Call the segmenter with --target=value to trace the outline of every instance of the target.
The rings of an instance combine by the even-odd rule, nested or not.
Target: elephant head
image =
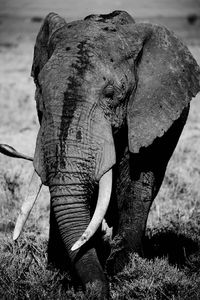
[[[35,46],[32,70],[32,75],[36,85],[36,92],[35,96],[40,127],[37,140],[34,158],[34,167],[43,184],[48,185],[51,197],[51,211],[66,251],[74,269],[83,284],[96,280],[99,284],[102,297],[106,297],[108,288],[102,268],[99,262],[92,237],[95,233],[105,216],[112,193],[112,174],[113,166],[118,162],[119,148],[127,149],[131,153],[138,153],[152,145],[156,139],[161,138],[172,126],[188,106],[192,97],[196,95],[200,88],[200,69],[187,48],[176,38],[174,34],[163,27],[149,24],[136,24],[130,15],[122,11],[116,11],[107,15],[91,15],[82,20],[68,23],[56,14],[51,13],[46,17],[38,34]],[[120,132],[128,133],[123,138],[123,146],[116,138]],[[114,174],[113,181],[118,175]]]

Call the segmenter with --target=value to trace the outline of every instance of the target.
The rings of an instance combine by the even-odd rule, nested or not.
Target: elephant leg
[[[109,257],[107,263],[107,272],[112,275],[118,272],[120,272],[125,265],[128,261],[130,251],[131,252],[135,252],[142,256],[143,256],[142,239],[144,235],[148,214],[153,200],[153,194],[155,186],[155,177],[153,172],[141,172],[138,179],[134,181],[130,181],[129,184],[124,191],[123,196],[120,200],[118,204],[119,214],[119,219],[118,228],[115,237],[113,241],[113,246]],[[128,178],[124,175],[124,182]]]
[[[178,119],[174,123],[168,131],[161,138],[157,138],[152,145],[147,148],[142,150],[139,154],[130,154],[127,150],[120,164],[119,174],[116,186],[116,195],[118,204],[119,216],[118,230],[114,240],[114,245],[109,259],[110,261],[112,272],[116,272],[120,271],[128,260],[128,253],[132,252],[136,252],[143,256],[142,242],[144,235],[148,216],[151,205],[159,190],[163,180],[168,162],[176,146],[188,116],[189,108],[186,108]]]

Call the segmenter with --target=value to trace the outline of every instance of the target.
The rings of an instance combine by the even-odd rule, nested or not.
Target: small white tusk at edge
[[[110,200],[111,193],[112,189],[112,169],[109,170],[109,171],[104,174],[101,178],[99,182],[99,191],[97,203],[94,214],[87,228],[80,238],[78,240],[72,247],[71,250],[74,251],[78,249],[86,243],[94,234],[102,222],[106,213]]]
[[[16,240],[20,235],[27,219],[36,201],[42,186],[42,183],[40,178],[36,172],[37,171],[34,171],[29,185],[28,194],[26,198],[23,203],[18,216],[15,227],[13,235],[13,240]]]

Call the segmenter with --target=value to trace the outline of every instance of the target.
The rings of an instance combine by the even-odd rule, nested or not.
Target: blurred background
[[[1,24],[0,29],[1,35],[9,35],[17,31],[19,36],[27,33],[32,34],[36,34],[41,19],[51,11],[57,12],[68,21],[84,17],[87,15],[97,13],[107,13],[116,10],[125,10],[133,16],[137,20],[163,24],[175,31],[182,37],[188,41],[193,43],[197,43],[195,39],[200,38],[200,0],[119,0],[84,0],[80,1],[76,0],[56,0],[58,1],[50,0],[0,0],[0,12]]]

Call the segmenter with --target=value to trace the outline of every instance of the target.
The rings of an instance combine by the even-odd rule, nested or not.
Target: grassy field
[[[132,254],[129,263],[121,273],[109,278],[112,299],[140,299],[151,300],[155,299],[188,300],[200,300],[200,155],[200,94],[192,102],[188,120],[173,156],[169,163],[163,185],[152,207],[149,217],[145,241],[145,259]],[[61,274],[56,270],[46,269],[46,250],[48,237],[49,197],[48,190],[44,188],[19,240],[15,244],[12,240],[12,234],[18,211],[25,196],[32,169],[31,163],[5,157],[1,155],[0,160],[0,299],[95,299],[95,290],[92,285],[87,295],[75,294],[71,286],[70,276],[66,274]],[[38,126],[34,100],[34,87],[30,74],[32,60],[34,40],[40,24],[40,19],[34,19],[32,14],[29,18],[22,16],[1,15],[0,21],[0,143],[7,143],[29,155],[33,155]],[[194,25],[189,23],[185,15],[178,18],[158,15],[152,18],[152,13],[138,19],[143,20],[149,20],[155,23],[162,23],[173,29],[185,40],[196,59],[200,64],[199,18]],[[191,9],[187,11],[191,13]]]

